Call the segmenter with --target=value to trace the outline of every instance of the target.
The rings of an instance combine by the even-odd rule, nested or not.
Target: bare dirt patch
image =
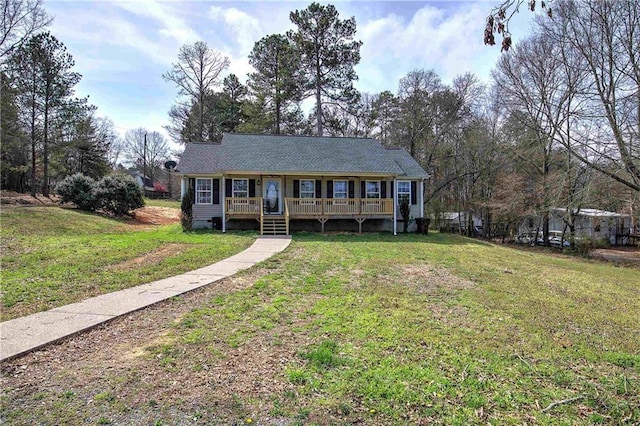
[[[590,256],[596,259],[609,261],[618,264],[622,264],[627,266],[640,267],[640,247],[615,247],[617,248],[599,249],[593,250],[590,254]]]
[[[134,216],[136,221],[143,224],[158,225],[165,225],[180,223],[180,210],[175,208],[151,206],[146,206],[134,211]]]
[[[399,269],[403,275],[411,277],[411,281],[419,292],[428,294],[434,290],[442,290],[457,291],[476,287],[476,284],[471,281],[464,279],[453,274],[447,269],[428,264],[421,265],[407,265]]]
[[[156,264],[166,258],[178,255],[191,246],[188,244],[167,244],[143,255],[114,265],[111,265],[106,269],[116,271],[123,271]]]
[[[27,193],[20,193],[12,191],[3,191],[0,194],[0,204],[3,205],[26,206],[51,206],[59,204],[59,197],[55,195],[51,195],[48,197],[43,196],[42,194],[38,194],[34,197]]]

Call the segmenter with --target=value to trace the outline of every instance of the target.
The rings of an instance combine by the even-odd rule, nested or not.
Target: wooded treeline
[[[504,234],[525,216],[543,217],[542,229],[547,233],[550,210],[555,207],[567,208],[566,225],[570,233],[579,209],[588,207],[637,213],[640,190],[640,34],[639,13],[633,2],[593,1],[554,1],[553,19],[537,17],[531,36],[501,56],[488,87],[471,73],[460,75],[447,85],[429,68],[412,70],[398,82],[397,92],[361,93],[354,88],[362,43],[356,40],[356,19],[341,19],[333,5],[311,4],[308,8],[291,12],[290,18],[295,27],[287,33],[268,35],[256,43],[248,59],[256,71],[248,75],[244,86],[233,73],[221,79],[229,60],[203,42],[181,48],[178,62],[164,77],[181,88],[178,102],[171,110],[170,134],[178,142],[218,142],[223,132],[244,132],[363,137],[374,137],[387,146],[403,147],[432,175],[426,188],[427,211],[434,214],[447,211],[466,212],[483,217],[485,234]],[[307,117],[301,105],[314,103]]]
[[[488,84],[467,72],[446,83],[428,65],[408,72],[397,84],[397,90],[362,94],[355,87],[362,43],[357,38],[355,17],[342,19],[334,6],[316,4],[289,13],[293,28],[285,34],[270,34],[256,42],[248,58],[254,70],[243,79],[228,73],[229,59],[203,41],[181,47],[176,61],[163,77],[178,88],[178,97],[169,112],[168,134],[177,142],[219,142],[223,132],[237,132],[364,137],[378,138],[384,145],[404,148],[432,175],[425,187],[426,212],[434,214],[451,211],[483,216],[485,233],[499,234],[526,216],[547,218],[553,207],[567,208],[566,226],[571,232],[577,211],[587,207],[629,212],[637,217],[640,189],[640,13],[634,2],[554,0],[552,18],[537,16],[531,36],[503,53]],[[73,57],[55,36],[45,31],[51,20],[42,7],[41,0],[3,0],[3,32],[0,36],[1,80],[1,188],[48,193],[51,183],[76,172],[99,178],[123,163],[140,170],[153,179],[169,154],[167,142],[160,133],[141,128],[128,131],[121,140],[109,119],[99,117],[94,106],[73,91],[81,76],[73,70]],[[498,17],[511,15],[498,7],[487,27],[504,33],[505,23]],[[548,220],[543,220],[543,229],[548,230]]]
[[[93,178],[103,177],[118,168],[124,171],[122,164],[142,170],[147,163],[146,174],[151,177],[157,174],[169,153],[167,142],[161,134],[143,129],[130,130],[122,140],[118,135],[111,120],[98,115],[96,106],[89,103],[88,98],[76,96],[75,87],[83,76],[73,70],[74,61],[64,44],[46,29],[53,19],[43,9],[42,0],[3,0],[0,8],[2,15],[0,30],[0,185],[2,189],[48,196],[52,187],[66,176],[80,173]],[[147,134],[148,143],[142,144]]]

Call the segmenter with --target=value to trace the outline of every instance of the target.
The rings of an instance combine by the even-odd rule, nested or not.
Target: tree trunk
[[[316,108],[317,130],[317,134],[318,136],[322,136],[323,132],[322,114],[321,93],[319,85],[318,85],[316,89]]]
[[[281,118],[281,101],[279,97],[279,93],[277,91],[276,95],[275,114],[276,123],[275,134],[279,135],[281,132],[280,126]]]
[[[204,93],[202,88],[200,88],[199,98],[199,110],[198,135],[200,140],[196,142],[204,142]]]
[[[42,192],[43,196],[48,197],[49,195],[49,169],[48,146],[48,127],[49,105],[48,96],[49,90],[47,87],[44,109],[43,137],[43,173]]]
[[[322,136],[323,132],[322,113],[321,87],[321,81],[320,66],[319,57],[316,62],[316,108],[317,130],[317,136]]]
[[[545,246],[549,246],[549,221],[550,221],[549,217],[549,213],[547,210],[544,214],[543,219],[543,245]]]
[[[36,193],[36,139],[35,116],[36,115],[35,108],[35,100],[32,105],[31,124],[31,183],[30,187],[31,195],[35,197]]]

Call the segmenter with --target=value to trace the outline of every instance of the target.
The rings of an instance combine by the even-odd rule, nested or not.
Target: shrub
[[[162,182],[156,182],[158,181],[154,182],[154,190],[157,192],[169,192],[167,188]]]
[[[116,216],[129,215],[131,211],[144,206],[144,202],[142,189],[138,185],[132,177],[125,175],[113,175],[102,178],[97,184],[95,193],[100,208],[106,212]]]
[[[80,173],[77,173],[66,177],[56,185],[54,191],[61,196],[61,203],[74,203],[80,210],[89,211],[95,211],[98,207],[95,191],[96,187],[96,182],[91,178]]]
[[[194,198],[193,189],[190,185],[181,200],[181,213],[180,217],[183,231],[188,231],[192,229],[193,221],[193,202]]]
[[[574,240],[573,247],[573,251],[582,256],[586,256],[593,250],[602,248],[606,248],[610,246],[609,242],[604,238],[594,238],[587,237],[583,238],[578,238]]]
[[[408,228],[410,221],[410,207],[409,200],[405,198],[404,198],[400,201],[399,208],[399,209],[401,216],[403,220],[403,232],[406,233],[408,232]]]

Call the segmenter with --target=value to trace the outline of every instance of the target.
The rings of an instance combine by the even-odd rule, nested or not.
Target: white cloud
[[[263,37],[264,33],[258,19],[234,7],[229,8],[225,8],[218,6],[212,6],[209,10],[209,18],[216,23],[221,23],[224,25],[229,37],[233,40],[237,46],[237,55],[248,55],[252,49],[256,41]]]
[[[156,20],[162,26],[157,30],[161,35],[174,40],[181,45],[192,43],[199,40],[199,36],[179,15],[179,10],[171,6],[171,3],[162,3],[152,0],[146,0],[144,1],[138,1],[130,3],[114,3],[119,7],[131,13]]]
[[[85,76],[77,88],[78,96],[91,95],[90,101],[99,107],[98,113],[111,117],[120,131],[141,126],[157,131],[167,122],[167,112],[178,93],[173,85],[162,80],[161,76],[177,58],[178,47],[201,39],[230,58],[230,66],[227,71],[236,74],[243,83],[252,69],[247,58],[256,41],[270,34],[284,34],[295,26],[289,20],[290,11],[307,8],[309,2],[254,1],[222,2],[201,1],[187,2],[163,1],[70,1],[48,0],[44,6],[55,18],[50,31],[67,46],[77,63],[76,69]],[[447,84],[454,76],[470,71],[486,80],[500,53],[499,47],[490,48],[481,44],[486,12],[491,6],[486,3],[441,2],[437,3],[395,2],[356,2],[335,2],[342,20],[355,15],[357,23],[356,39],[364,41],[361,51],[362,59],[356,70],[360,78],[356,85],[359,90],[375,93],[385,90],[397,91],[399,79],[415,68],[434,69]],[[532,16],[524,11],[515,16],[511,28],[524,28]],[[524,30],[515,35],[522,37],[527,34]]]
[[[464,5],[447,15],[444,10],[429,6],[421,7],[408,21],[395,14],[364,22],[358,32],[363,44],[361,51],[362,62],[368,65],[358,67],[361,81],[359,85],[363,90],[377,92],[387,89],[395,91],[396,87],[389,87],[389,81],[397,85],[397,80],[415,68],[433,69],[440,75],[444,82],[449,82],[457,75],[467,72],[477,72],[482,79],[488,77],[488,67],[484,66],[487,62],[493,64],[496,59],[487,59],[495,56],[496,49],[489,50],[482,45],[481,37],[486,11],[477,6]]]
[[[100,51],[93,56],[101,55],[104,59],[107,53],[115,53],[111,60],[124,61],[129,50],[133,50],[137,54],[151,59],[156,62],[165,63],[170,62],[165,46],[159,41],[149,38],[141,31],[139,26],[119,15],[107,12],[102,15],[93,11],[77,10],[70,10],[65,12],[66,25],[56,18],[52,27],[53,33],[66,44],[82,45],[85,50],[90,52],[95,49]],[[109,46],[121,48],[120,52],[108,52]],[[68,22],[74,22],[74,25],[69,25]]]

